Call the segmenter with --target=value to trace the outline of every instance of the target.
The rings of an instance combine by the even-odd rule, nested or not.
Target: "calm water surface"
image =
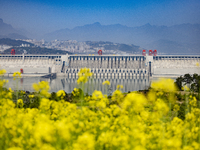
[[[150,80],[149,77],[143,78],[136,77],[135,78],[131,78],[111,79],[100,79],[102,78],[96,79],[89,79],[89,81],[85,84],[84,88],[85,92],[89,93],[90,94],[95,90],[99,90],[103,92],[104,93],[110,94],[114,91],[116,90],[117,85],[123,85],[122,93],[123,92],[134,91],[143,90],[148,88],[150,84]],[[55,79],[47,79],[39,77],[24,77],[19,79],[18,81],[13,79],[12,77],[4,77],[4,78],[9,80],[8,84],[7,82],[7,87],[11,87],[14,90],[18,89],[21,90],[30,91],[34,91],[32,87],[33,82],[34,83],[37,83],[41,81],[48,81],[50,86],[50,92],[56,92],[59,90],[63,90],[67,92],[67,93],[71,93],[75,87],[76,88],[80,87],[79,83],[78,85],[77,83],[77,79],[74,78],[58,77]],[[107,87],[106,85],[102,85],[102,83],[106,80],[110,81],[111,85]]]

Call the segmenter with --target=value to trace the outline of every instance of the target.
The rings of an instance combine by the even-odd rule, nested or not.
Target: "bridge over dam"
[[[131,55],[124,56],[112,55],[51,55],[36,55],[25,54],[21,55],[0,55],[0,69],[4,69],[7,70],[7,74],[11,74],[17,71],[23,72],[23,75],[34,75],[32,76],[55,73],[58,75],[66,76],[70,78],[78,78],[78,73],[80,69],[85,67],[90,68],[92,73],[94,73],[94,77],[107,78],[135,77],[158,76],[178,76],[183,75],[187,73],[193,74],[194,73],[200,74],[200,56],[196,55],[167,55],[153,56]]]

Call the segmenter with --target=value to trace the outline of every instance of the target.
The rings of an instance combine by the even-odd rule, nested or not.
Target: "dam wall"
[[[200,66],[199,68],[200,60],[200,56],[172,56],[168,55],[154,56],[128,55],[129,56],[106,55],[44,55],[27,55],[0,55],[0,69],[5,69],[8,74],[23,70],[23,75],[28,74],[44,74],[57,73],[58,75],[65,76],[69,78],[78,78],[78,73],[80,69],[85,67],[90,69],[93,74],[94,78],[122,78],[127,77],[132,79],[134,77],[159,76],[178,76],[183,75],[187,73],[193,74],[195,73],[200,74]]]
[[[183,75],[189,73],[189,74],[193,74],[195,73],[200,74],[200,65],[199,67],[200,61],[200,56],[151,56],[153,57],[152,68],[152,72],[154,76],[160,76],[164,75],[169,76],[178,76]]]
[[[114,78],[119,77],[142,76],[148,76],[149,72],[148,70],[149,70],[148,66],[146,63],[146,58],[143,56],[118,56],[108,55],[102,56],[96,55],[98,56],[69,56],[68,60],[68,64],[65,68],[65,72],[68,77],[73,77],[77,78],[78,77],[78,73],[80,69],[85,67],[90,68],[92,73],[93,73],[94,77],[108,78],[110,77]]]
[[[61,68],[60,61],[61,63],[61,56],[53,55],[0,55],[0,69],[5,69],[9,75],[10,74],[11,74],[22,69],[24,74],[45,74],[57,72],[60,72]]]

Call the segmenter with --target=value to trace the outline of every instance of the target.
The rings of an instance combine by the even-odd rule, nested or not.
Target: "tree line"
[[[195,73],[193,75],[189,74],[185,74],[184,76],[181,76],[175,79],[177,80],[175,82],[177,86],[179,89],[180,90],[184,90],[184,86],[186,86],[191,90],[189,91],[196,92],[200,92],[200,75],[199,75]]]

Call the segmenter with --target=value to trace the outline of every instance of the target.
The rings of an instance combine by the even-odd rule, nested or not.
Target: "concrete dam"
[[[200,74],[200,56],[194,55],[189,56],[183,55],[167,55],[153,56],[131,55],[124,56],[110,55],[49,55],[36,55],[24,54],[22,55],[0,55],[0,69],[5,69],[7,72],[7,74],[11,74],[17,71],[22,71],[24,76],[29,74],[36,75],[56,73],[58,75],[65,76],[71,78],[78,78],[78,73],[80,69],[85,67],[90,68],[93,73],[95,78],[122,78],[127,77],[132,78],[132,77],[167,76],[178,76],[183,75],[187,73],[193,74],[194,73]]]
[[[94,77],[113,77],[111,78],[121,77],[144,76],[148,76],[149,74],[149,67],[146,63],[146,58],[143,56],[116,56],[110,55],[104,56],[100,56],[96,55],[98,56],[73,56],[69,57],[69,63],[65,70],[68,75],[71,76],[76,77],[78,72],[79,72],[80,68],[86,67],[91,69],[91,73],[92,71],[94,73]]]

